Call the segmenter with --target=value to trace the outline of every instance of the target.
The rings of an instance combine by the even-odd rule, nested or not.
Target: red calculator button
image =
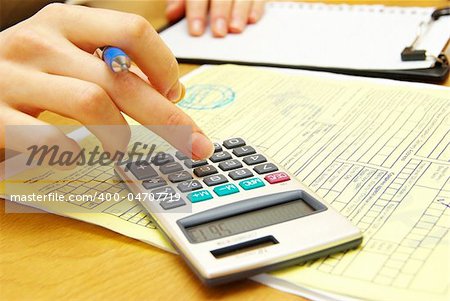
[[[270,174],[264,177],[266,178],[263,178],[271,184],[274,184],[290,180],[290,177],[284,172],[275,172],[277,173]]]

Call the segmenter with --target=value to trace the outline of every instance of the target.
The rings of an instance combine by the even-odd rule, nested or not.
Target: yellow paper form
[[[272,274],[299,285],[365,299],[382,300],[448,300],[450,251],[448,230],[450,226],[450,95],[449,91],[435,91],[422,88],[387,86],[369,83],[286,75],[247,67],[223,66],[209,69],[190,80],[186,100],[181,104],[187,111],[211,136],[218,140],[228,137],[241,136],[262,149],[320,195],[362,230],[365,238],[361,249],[331,256],[308,264],[304,267],[295,267]]]
[[[206,69],[189,78],[186,98],[180,104],[212,138],[219,141],[225,138],[239,136],[262,149],[270,156],[318,193],[362,230],[365,237],[362,248],[271,274],[299,285],[344,295],[376,300],[448,300],[449,263],[450,143],[450,100],[449,91],[429,89],[422,86],[385,85],[369,81],[350,80],[344,77],[323,77],[304,75],[290,75],[271,70],[226,65]],[[98,214],[77,215],[73,217],[104,226],[126,235],[169,248],[158,232],[120,217],[131,208],[141,208],[137,203],[127,202],[120,205],[116,215],[105,212],[108,208],[100,210],[85,209]],[[64,215],[64,205],[60,208],[44,208]],[[42,189],[39,185],[31,188],[23,184],[23,190]],[[57,180],[61,176],[55,173],[51,176]]]
[[[8,199],[13,199],[12,195],[22,195],[27,196],[35,193],[40,195],[53,194],[80,196],[86,197],[84,199],[59,201],[50,200],[46,201],[23,201],[19,203],[30,206],[46,211],[102,226],[119,233],[145,242],[171,252],[175,252],[172,247],[165,239],[145,210],[138,201],[134,200],[127,189],[118,182],[112,166],[103,166],[99,164],[91,165],[86,164],[73,170],[62,171],[47,167],[38,167],[26,170],[4,181],[0,195],[4,195]],[[86,151],[90,151],[99,144],[97,139],[91,135],[87,135],[82,128],[80,134],[74,137]],[[12,208],[12,211],[17,212],[18,207],[7,203],[5,209]],[[143,133],[137,128],[137,132]]]

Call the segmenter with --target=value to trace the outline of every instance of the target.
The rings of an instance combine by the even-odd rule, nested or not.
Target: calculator
[[[139,198],[158,226],[175,248],[204,283],[210,285],[220,284],[251,276],[260,273],[300,263],[357,247],[362,241],[362,233],[344,217],[328,205],[318,196],[281,167],[256,148],[241,138],[232,138],[214,144],[214,153],[208,160],[192,160],[179,151],[159,153],[147,161],[128,162],[115,167],[115,172],[134,195],[152,196]]]

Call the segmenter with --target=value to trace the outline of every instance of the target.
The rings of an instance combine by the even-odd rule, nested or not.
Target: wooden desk
[[[209,300],[215,299],[228,300],[301,300],[303,299],[247,280],[217,288],[206,288],[200,283],[179,257],[97,226],[50,214],[4,214],[4,200],[0,200],[0,300],[46,300],[50,299],[83,300],[108,299],[119,300]],[[399,1],[384,1],[384,4],[401,5],[448,6],[448,1]],[[55,124],[66,124],[72,122],[50,113],[44,113],[41,118]],[[181,65],[180,70],[182,75],[194,69],[196,65]],[[377,3],[377,1],[347,1],[351,3]],[[159,25],[163,20],[160,16],[152,22]],[[450,79],[444,84],[450,87]],[[328,1],[334,3],[343,1]]]

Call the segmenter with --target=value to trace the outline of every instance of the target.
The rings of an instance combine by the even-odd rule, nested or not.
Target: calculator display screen
[[[186,228],[186,232],[192,242],[197,243],[225,237],[249,231],[268,226],[287,221],[302,217],[316,211],[303,200],[296,200],[276,205],[239,214]]]

